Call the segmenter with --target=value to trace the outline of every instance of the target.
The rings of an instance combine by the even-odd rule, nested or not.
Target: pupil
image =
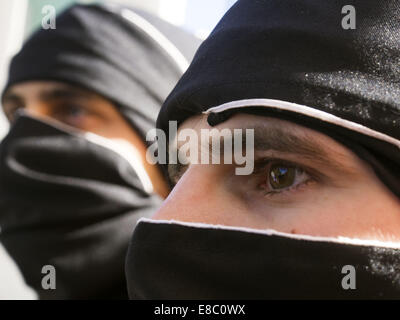
[[[79,116],[84,113],[83,112],[82,109],[78,107],[73,106],[71,107],[70,107],[68,111],[70,116],[75,117]]]
[[[281,189],[289,187],[294,184],[295,178],[295,168],[293,167],[284,166],[280,165],[276,165],[271,167],[270,172],[270,184],[273,189]]]

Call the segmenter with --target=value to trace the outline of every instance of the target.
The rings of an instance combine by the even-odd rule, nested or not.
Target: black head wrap
[[[56,21],[56,29],[39,30],[30,37],[21,50],[12,60],[9,71],[9,78],[4,91],[13,84],[30,80],[54,80],[74,84],[91,90],[111,100],[118,105],[121,112],[132,126],[144,137],[149,129],[153,128],[160,106],[186,68],[200,42],[193,36],[151,15],[125,7],[116,5],[75,5],[61,14]]]
[[[274,116],[296,122],[323,132],[347,146],[373,167],[376,173],[395,195],[400,196],[400,21],[400,3],[395,0],[351,0],[318,1],[310,0],[277,1],[269,0],[239,0],[222,19],[197,52],[191,65],[167,99],[163,106],[158,119],[158,127],[168,132],[168,120],[177,120],[179,124],[191,116],[205,112],[209,113],[208,120],[211,126],[222,122],[235,112],[250,112],[263,115]],[[355,9],[355,29],[342,28],[342,20],[346,19],[348,4]]]

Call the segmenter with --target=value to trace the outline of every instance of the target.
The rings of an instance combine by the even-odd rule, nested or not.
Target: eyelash
[[[298,189],[318,180],[318,177],[316,176],[315,170],[312,170],[303,166],[286,160],[274,158],[267,158],[257,161],[255,168],[254,174],[258,175],[262,175],[262,181],[256,185],[262,190],[264,196],[269,197],[273,197],[275,196],[293,192]],[[296,185],[285,188],[274,190],[266,190],[266,184],[269,184],[269,169],[275,164],[280,164],[286,166],[293,167],[300,170],[305,173],[308,177],[306,180]]]

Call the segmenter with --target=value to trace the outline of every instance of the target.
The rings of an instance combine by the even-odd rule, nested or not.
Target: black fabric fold
[[[28,285],[35,289],[41,299],[86,299],[127,298],[124,270],[125,255],[131,235],[138,219],[144,216],[149,216],[157,209],[161,202],[160,198],[145,191],[139,177],[128,161],[112,150],[89,141],[82,135],[71,133],[48,123],[26,116],[20,116],[0,146],[0,240],[20,269]],[[56,290],[45,290],[40,282],[44,276],[41,272],[44,265],[53,265],[56,271]]]

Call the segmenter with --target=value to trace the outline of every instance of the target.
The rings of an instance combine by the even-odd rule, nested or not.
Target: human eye
[[[64,123],[77,128],[85,128],[85,127],[89,119],[95,115],[92,112],[83,106],[73,103],[61,103],[63,104],[58,104],[52,108],[51,116],[57,120]]]
[[[86,109],[82,106],[76,104],[70,103],[66,103],[61,105],[57,108],[56,109],[55,113],[66,117],[79,117],[88,113]]]
[[[260,181],[258,184],[258,188],[260,189],[264,196],[270,198],[278,196],[283,197],[293,195],[297,192],[302,190],[312,183],[317,182],[318,179],[313,171],[312,173],[303,166],[285,160],[275,159],[264,159],[261,167],[256,170],[255,174],[260,177]]]

